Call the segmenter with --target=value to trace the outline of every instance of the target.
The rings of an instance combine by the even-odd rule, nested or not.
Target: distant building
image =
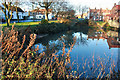
[[[72,10],[64,11],[59,11],[57,14],[57,19],[59,20],[63,18],[71,19],[75,19],[75,11],[71,9]],[[76,17],[78,18],[77,15]]]
[[[105,16],[108,16],[109,15],[111,10],[110,10],[106,8],[107,9],[101,9],[103,8],[98,9],[94,8],[96,9],[90,9],[89,7],[89,19],[91,19],[97,21],[106,21],[106,17],[108,20],[110,17],[109,18]]]
[[[115,4],[117,3],[114,3],[114,5],[112,9],[111,10],[111,19],[119,22],[120,12],[120,1],[118,5]]]
[[[43,19],[45,18],[45,9],[41,9],[37,8],[38,9],[35,9],[31,11],[30,12],[29,14],[30,18]],[[52,12],[52,9],[48,9],[48,19],[52,19],[52,14],[53,16]]]

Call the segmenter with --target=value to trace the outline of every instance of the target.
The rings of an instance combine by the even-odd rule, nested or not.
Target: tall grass
[[[36,52],[40,49],[38,49],[39,46],[35,49],[30,48],[32,47],[34,43],[36,38],[36,34],[31,34],[30,36],[30,40],[29,44],[26,49],[23,49],[23,48],[25,41],[25,34],[23,37],[22,43],[19,42],[18,37],[19,36],[17,31],[14,30],[14,25],[13,25],[11,30],[9,30],[6,32],[2,33],[1,38],[2,36],[2,79],[11,78],[28,78],[45,79],[55,79],[60,78],[64,79],[66,78],[67,70],[67,64],[71,63],[70,62],[70,58],[69,55],[74,45],[74,43],[72,44],[70,49],[66,54],[65,56],[64,52],[65,54],[65,45],[63,42],[63,50],[62,57],[57,56],[56,53],[48,54],[47,54],[44,52],[43,52],[39,54]]]
[[[79,63],[73,62],[70,61],[70,53],[73,48],[75,43],[76,43],[76,38],[73,38],[74,42],[70,45],[70,50],[69,48],[68,52],[65,52],[65,43],[61,43],[63,44],[62,52],[60,55],[56,55],[57,52],[56,51],[53,53],[49,53],[49,51],[38,53],[39,47],[38,45],[37,48],[32,48],[36,38],[36,34],[31,34],[30,37],[29,43],[25,49],[24,49],[26,37],[25,34],[22,39],[22,42],[20,42],[18,38],[19,36],[19,32],[14,30],[14,25],[13,25],[11,30],[8,30],[1,33],[1,37],[0,38],[2,41],[2,79],[49,79],[54,80],[59,79],[63,80],[76,78],[74,79],[98,79],[96,80],[105,79],[109,79],[116,78],[118,77],[115,71],[115,65],[113,61],[109,66],[110,61],[108,56],[108,60],[105,64],[105,61],[99,57],[97,61],[93,58],[95,57],[93,54],[92,61],[86,59],[82,65],[83,66],[79,66]],[[74,65],[78,66],[77,67],[77,70],[74,70]],[[83,69],[79,70],[79,67]],[[107,69],[110,72],[106,72]]]

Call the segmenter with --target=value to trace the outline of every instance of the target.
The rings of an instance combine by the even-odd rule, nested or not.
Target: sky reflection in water
[[[82,70],[83,63],[86,61],[89,62],[88,64],[90,63],[92,65],[93,56],[94,56],[95,62],[98,63],[99,63],[99,59],[102,59],[100,60],[104,61],[105,64],[108,63],[108,59],[112,61],[114,61],[114,63],[116,66],[116,71],[117,69],[118,56],[118,48],[113,48],[109,49],[109,46],[107,42],[107,39],[98,39],[100,40],[96,39],[87,39],[88,35],[86,34],[84,34],[80,32],[75,32],[71,34],[63,34],[61,39],[59,35],[59,38],[56,40],[49,40],[48,43],[50,46],[49,46],[52,50],[52,47],[56,46],[58,50],[57,54],[63,53],[62,52],[62,42],[66,43],[66,46],[68,47],[66,47],[65,51],[67,52],[69,48],[69,46],[67,46],[69,44],[66,42],[70,42],[71,41],[72,43],[72,39],[70,39],[76,36],[76,42],[71,52],[70,51],[71,63],[74,61],[79,64],[79,70]],[[39,49],[40,48],[42,49],[38,51],[40,52],[44,51],[46,47],[41,44],[43,43],[38,43],[40,44],[37,44],[34,46],[39,45]],[[75,66],[75,70],[77,69]],[[95,66],[97,65],[96,63]],[[109,55],[109,59],[108,57]],[[87,70],[87,67],[86,68]]]

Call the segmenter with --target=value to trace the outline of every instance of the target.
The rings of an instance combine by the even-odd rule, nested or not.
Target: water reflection
[[[118,38],[118,32],[116,31],[111,31],[109,30],[108,32],[96,30],[89,29],[87,32],[83,32],[77,31],[79,32],[70,31],[62,33],[51,35],[46,36],[46,37],[41,38],[36,41],[36,45],[40,45],[43,49],[39,52],[46,51],[46,48],[49,47],[51,51],[52,49],[54,53],[56,49],[58,55],[62,53],[63,44],[61,43],[64,42],[66,46],[65,50],[66,54],[68,50],[69,50],[70,46],[69,44],[73,43],[73,37],[77,36],[76,37],[76,42],[73,48],[73,49],[70,54],[71,60],[71,65],[73,61],[77,63],[77,64],[72,67],[74,67],[73,70],[80,70],[78,71],[83,72],[85,71],[83,70],[88,70],[88,73],[92,73],[92,69],[96,69],[94,68],[97,67],[101,60],[102,61],[104,62],[102,63],[106,65],[106,76],[110,71],[110,66],[114,60],[114,65],[117,65],[117,67],[115,67],[115,70],[119,72],[120,68],[120,53],[118,53],[118,49],[120,48],[120,41],[119,43],[120,38]],[[94,74],[90,74],[95,76],[98,75],[99,71],[98,69]],[[93,66],[93,59],[94,59],[94,66],[89,68],[88,65],[91,66]],[[84,67],[84,69],[83,68],[84,63],[85,65],[85,61],[87,66]],[[87,74],[85,75],[83,75],[83,77],[87,75],[89,75]],[[76,67],[79,66],[79,68]],[[83,34],[86,33],[88,34]]]
[[[109,49],[114,48],[120,48],[120,44],[118,36],[118,32],[114,31],[110,31],[106,33],[104,32],[99,32],[91,31],[91,29],[88,33],[88,38],[86,39],[93,39],[91,40],[98,39],[98,40],[101,39],[105,40],[106,38],[109,48]]]

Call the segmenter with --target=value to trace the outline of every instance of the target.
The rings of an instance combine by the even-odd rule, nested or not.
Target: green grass
[[[58,23],[60,21],[57,20],[53,20],[55,21],[47,21],[50,23]]]
[[[22,26],[27,27],[30,25],[30,26],[34,26],[38,25],[41,21],[37,21],[39,22],[24,22],[16,23],[15,26],[18,27]],[[58,20],[54,20],[56,21],[49,21],[49,23],[54,23],[52,22],[57,23],[58,23]],[[0,24],[1,25],[4,27],[8,26],[7,25],[7,23],[3,24]],[[15,23],[10,23],[10,28],[13,24]]]
[[[95,21],[97,22],[101,25],[106,22],[100,21]]]

